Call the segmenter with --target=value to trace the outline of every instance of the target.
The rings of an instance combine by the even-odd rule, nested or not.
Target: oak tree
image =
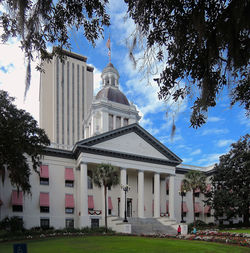
[[[147,66],[151,67],[153,58],[151,54],[155,55],[156,61],[165,63],[163,71],[160,74],[159,78],[155,78],[159,86],[159,99],[169,100],[177,102],[188,97],[193,103],[190,121],[192,127],[197,128],[206,122],[208,109],[212,107],[216,106],[218,96],[222,94],[224,88],[227,87],[229,91],[232,105],[238,102],[243,105],[248,116],[250,112],[250,68],[249,64],[250,48],[250,4],[249,0],[220,0],[216,1],[206,0],[198,1],[190,0],[178,1],[180,0],[170,1],[163,0],[157,1],[131,0],[124,0],[128,5],[128,16],[132,18],[136,25],[136,30],[133,36],[130,55],[132,59],[137,47],[139,41],[145,42],[144,53],[146,67]]]
[[[231,144],[231,150],[226,154],[221,156],[219,164],[216,164],[214,168],[214,173],[212,177],[212,191],[208,195],[208,203],[210,202],[214,211],[214,215],[217,219],[221,219],[230,220],[238,216],[243,216],[243,220],[246,225],[249,225],[250,189],[250,135],[246,134],[245,136],[241,137],[239,141],[235,143]]]
[[[0,90],[0,177],[2,178],[3,184],[7,171],[11,184],[26,193],[30,193],[31,186],[29,180],[30,175],[32,171],[32,167],[36,171],[40,164],[41,154],[44,147],[50,144],[50,142],[44,130],[39,128],[37,122],[30,114],[23,110],[19,109],[13,104],[14,98],[10,97],[6,91]],[[31,162],[28,162],[30,158]]]

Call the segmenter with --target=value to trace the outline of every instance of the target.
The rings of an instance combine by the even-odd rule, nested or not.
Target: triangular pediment
[[[86,146],[97,149],[117,152],[123,154],[130,154],[134,156],[145,157],[163,160],[170,161],[177,163],[180,163],[182,160],[172,152],[164,145],[147,132],[147,131],[137,124],[134,124],[127,126],[92,137],[81,141],[76,144],[76,147],[81,147]]]

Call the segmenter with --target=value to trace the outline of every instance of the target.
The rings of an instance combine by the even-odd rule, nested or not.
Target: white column
[[[125,193],[121,187],[120,196],[120,217],[124,218],[125,206]],[[121,185],[126,185],[126,178],[127,172],[125,168],[121,168],[120,173],[120,181]]]
[[[175,175],[170,175],[169,180],[169,207],[170,219],[173,220],[171,219],[175,220],[175,208],[174,204],[175,198]]]
[[[113,115],[113,129],[116,129],[117,128],[116,123],[116,115]]]
[[[166,213],[166,178],[162,179],[164,180],[160,180],[160,213]]]
[[[88,214],[88,189],[87,170],[87,163],[81,162],[80,167],[80,198],[79,202],[80,202],[79,212],[79,216],[80,224],[79,223],[80,228],[83,227],[90,226],[90,222]]]
[[[156,218],[160,217],[160,175],[159,173],[155,173],[154,176],[154,217]]]
[[[138,217],[140,218],[144,218],[144,173],[143,171],[139,171],[138,174]]]

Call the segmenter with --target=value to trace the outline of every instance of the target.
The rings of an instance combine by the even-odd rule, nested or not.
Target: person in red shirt
[[[181,226],[179,225],[177,229],[177,235],[181,235]]]

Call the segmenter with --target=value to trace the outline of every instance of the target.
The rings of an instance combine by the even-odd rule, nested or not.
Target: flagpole
[[[109,51],[108,52],[109,59],[109,63],[111,63],[111,47],[110,34],[107,42],[106,44],[106,48],[107,47]]]

